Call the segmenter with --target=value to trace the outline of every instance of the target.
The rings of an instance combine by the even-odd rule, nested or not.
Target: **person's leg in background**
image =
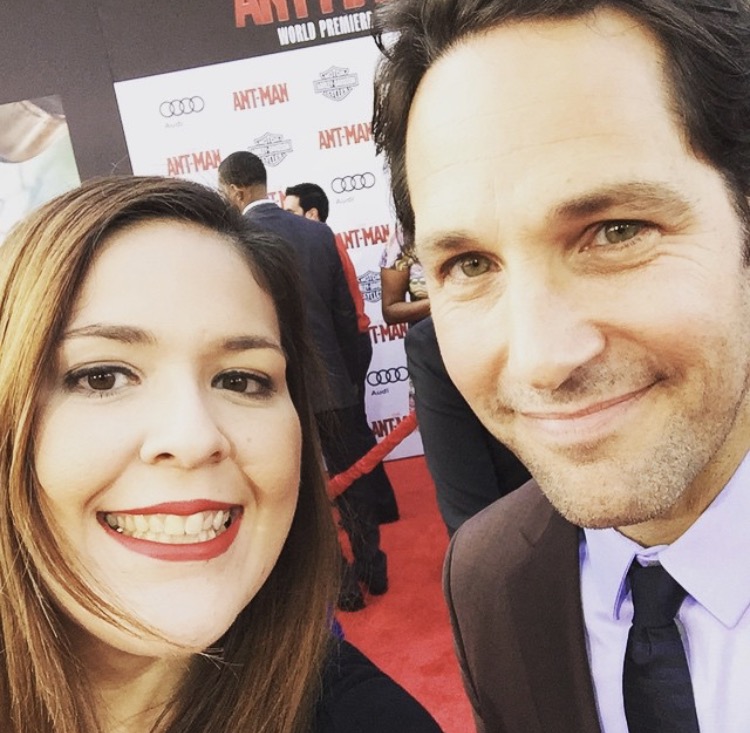
[[[451,380],[443,363],[436,337],[432,318],[428,317],[412,325],[407,333],[405,344],[408,370],[414,386],[417,418],[428,468],[435,484],[438,506],[449,534],[453,534],[464,521],[497,499],[526,482],[531,477],[525,467],[510,450],[494,438],[478,420]]]
[[[369,331],[359,334],[357,345],[359,372],[355,381],[359,400],[356,424],[363,445],[368,444],[368,451],[377,444],[367,417],[366,404],[367,385],[366,380],[373,352]],[[370,478],[375,497],[375,507],[377,520],[381,524],[394,522],[399,519],[399,511],[395,494],[393,487],[381,461],[370,471]]]
[[[373,595],[386,593],[388,587],[386,554],[380,549],[380,535],[375,488],[371,476],[366,474],[356,480],[334,500],[338,509],[342,527],[349,538],[354,562],[353,568],[356,579],[362,581]],[[318,414],[318,422],[323,452],[329,474],[334,476],[346,470],[367,452],[369,448],[362,432],[356,428],[358,407],[353,406]],[[344,579],[350,593],[354,591],[345,569]]]

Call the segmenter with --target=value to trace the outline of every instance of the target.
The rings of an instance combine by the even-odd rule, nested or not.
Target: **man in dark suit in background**
[[[347,469],[369,450],[356,427],[358,396],[354,383],[357,373],[357,323],[354,305],[348,289],[332,232],[328,226],[284,211],[267,196],[267,175],[262,159],[247,151],[238,151],[225,158],[219,166],[219,186],[224,195],[254,224],[261,228],[273,231],[283,237],[295,252],[305,289],[304,297],[311,331],[326,372],[327,388],[316,394],[314,407],[318,420],[323,452],[329,473],[335,475]],[[380,548],[380,535],[373,487],[369,476],[365,475],[353,482],[336,500],[344,529],[349,537],[354,558],[354,572],[373,594],[385,593],[388,587],[386,557]],[[357,610],[365,605],[358,587],[345,572],[345,584],[339,604],[345,610]]]
[[[750,730],[750,532],[750,6],[749,0],[392,0],[377,7],[374,25],[387,49],[376,78],[373,130],[377,149],[386,155],[398,214],[424,268],[438,341],[449,374],[483,424],[518,455],[535,479],[466,522],[454,537],[446,564],[445,586],[461,666],[480,732],[500,733],[742,733]]]
[[[360,290],[356,272],[344,244],[336,240],[337,251],[341,260],[348,287],[353,299],[357,316],[358,333],[357,342],[357,357],[358,367],[354,380],[358,395],[358,407],[357,426],[362,434],[362,442],[374,447],[377,442],[371,430],[366,411],[366,380],[373,353],[372,343],[369,330],[370,320],[365,311],[364,300]],[[327,223],[330,208],[327,194],[318,184],[306,182],[286,187],[283,208],[292,213],[316,221]],[[376,497],[378,519],[381,524],[393,522],[399,519],[398,506],[393,488],[381,461],[369,473]]]

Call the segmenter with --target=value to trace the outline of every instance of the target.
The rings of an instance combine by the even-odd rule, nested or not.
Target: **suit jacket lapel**
[[[532,699],[537,712],[541,731],[564,731],[572,733],[600,733],[600,729],[587,655],[580,594],[580,583],[578,529],[560,516],[540,493],[538,510],[532,513],[534,520],[523,528],[523,533],[532,548],[527,563],[508,579],[507,591],[515,629],[525,640],[520,646]]]

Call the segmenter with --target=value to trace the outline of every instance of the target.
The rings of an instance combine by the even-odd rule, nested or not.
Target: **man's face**
[[[593,527],[691,522],[722,487],[747,450],[750,427],[747,390],[750,367],[750,287],[742,261],[743,231],[722,177],[689,150],[669,108],[660,52],[653,38],[626,15],[609,10],[580,19],[507,25],[462,43],[439,60],[424,76],[411,111],[407,144],[408,181],[416,219],[417,252],[426,270],[433,314],[443,357],[454,381],[486,426],[524,461],[554,505],[574,523]]]
[[[288,211],[297,215],[304,216],[305,213],[300,204],[299,197],[294,195],[287,195],[284,197],[283,206],[284,210]]]

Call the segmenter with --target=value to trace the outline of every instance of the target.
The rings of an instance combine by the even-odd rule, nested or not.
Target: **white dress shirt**
[[[242,214],[245,215],[252,209],[262,204],[271,203],[278,206],[275,201],[269,198],[262,198],[251,202],[243,209]]]
[[[701,733],[750,733],[750,458],[746,456],[729,483],[691,527],[673,544],[645,549],[612,529],[584,531],[580,547],[581,590],[588,649],[602,733],[628,733],[623,701],[622,682],[624,656],[633,610],[630,593],[626,588],[626,576],[634,556],[646,564],[658,561],[688,593],[677,617],[690,669]]]

